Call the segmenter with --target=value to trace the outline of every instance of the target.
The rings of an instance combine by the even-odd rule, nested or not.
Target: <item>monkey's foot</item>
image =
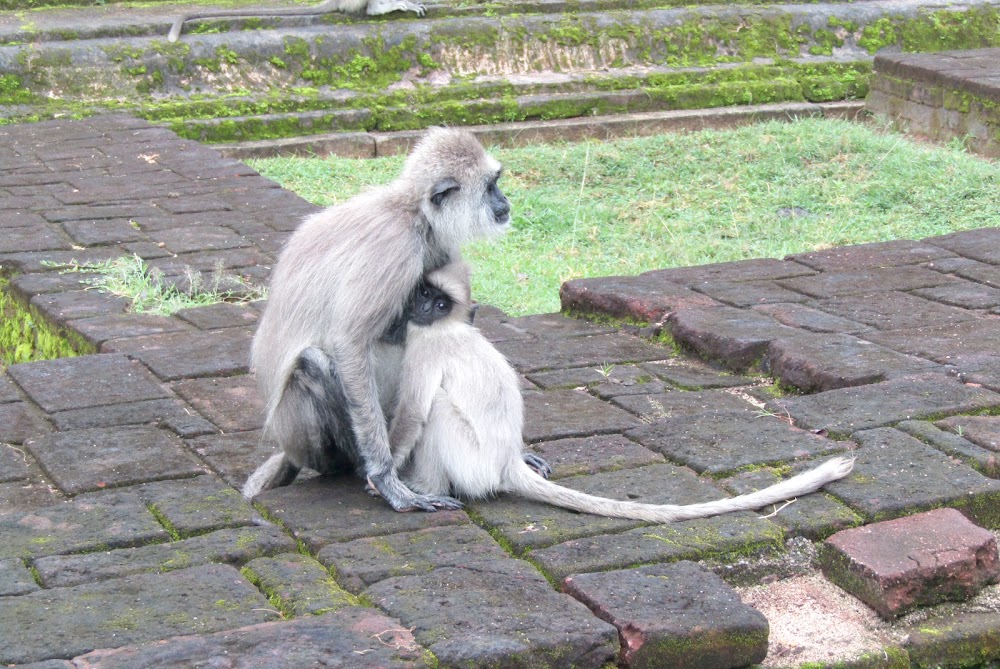
[[[439,509],[450,510],[460,509],[464,506],[462,502],[454,498],[446,496],[417,494],[412,491],[393,474],[379,476],[375,481],[369,475],[367,482],[366,490],[374,496],[382,496],[395,511],[404,512],[418,510],[433,512]]]
[[[523,459],[526,464],[539,475],[546,479],[550,477],[552,470],[551,466],[542,458],[532,453],[523,453]]]

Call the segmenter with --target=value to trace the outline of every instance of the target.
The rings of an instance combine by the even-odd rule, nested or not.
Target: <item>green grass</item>
[[[1000,225],[1000,166],[966,153],[958,143],[943,148],[914,142],[900,134],[862,124],[810,118],[789,123],[773,122],[737,129],[576,144],[548,145],[492,151],[505,165],[503,188],[513,202],[513,229],[505,238],[471,246],[465,251],[474,268],[473,296],[515,315],[558,311],[558,286],[567,279],[591,276],[636,274],[647,270],[764,257],[782,258],[786,254],[875,241],[922,238],[958,230]],[[328,204],[344,201],[368,185],[388,182],[398,174],[403,158],[385,158],[373,160],[278,158],[252,161],[252,166],[313,202]]]

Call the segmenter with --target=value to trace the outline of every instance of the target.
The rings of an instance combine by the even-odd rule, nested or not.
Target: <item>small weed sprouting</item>
[[[92,272],[101,275],[83,282],[95,289],[130,300],[132,312],[159,315],[169,315],[186,308],[205,306],[221,302],[242,303],[262,299],[266,296],[265,289],[251,284],[239,276],[226,272],[221,265],[217,265],[206,282],[201,273],[189,268],[179,281],[167,280],[160,270],[148,267],[137,254],[99,262],[87,263],[70,262],[65,264],[45,263],[64,272]]]

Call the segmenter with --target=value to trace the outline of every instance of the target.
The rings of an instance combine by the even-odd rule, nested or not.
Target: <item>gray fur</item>
[[[482,498],[505,492],[577,511],[604,516],[666,523],[761,507],[814,491],[828,482],[842,478],[852,470],[853,459],[836,457],[813,469],[752,494],[692,505],[657,505],[611,500],[582,493],[545,480],[546,466],[536,458],[524,457],[522,440],[523,410],[519,379],[504,357],[464,318],[468,303],[468,276],[455,263],[427,276],[427,282],[444,290],[456,302],[450,315],[424,327],[409,323],[398,402],[390,433],[394,459],[404,481],[415,491],[432,495],[455,495],[462,498]]]
[[[205,10],[186,13],[176,19],[169,30],[167,38],[169,42],[176,42],[179,38],[185,22],[196,19],[268,16],[307,16],[320,15],[338,11],[350,14],[364,14],[372,16],[398,11],[411,11],[422,17],[425,13],[426,9],[423,3],[409,0],[325,0],[317,5],[310,7],[268,8],[253,8],[226,10]]]
[[[265,436],[276,440],[291,467],[310,467],[326,473],[342,465],[346,454],[356,469],[396,510],[458,508],[458,501],[445,497],[415,495],[399,481],[393,466],[387,435],[386,411],[394,402],[400,347],[382,339],[403,313],[405,305],[424,274],[460,257],[460,245],[466,241],[503,232],[509,224],[509,203],[495,185],[502,169],[469,132],[438,128],[428,131],[405,162],[401,176],[388,185],[377,188],[307,218],[289,239],[273,271],[268,302],[252,345],[252,362],[265,406]],[[331,401],[346,406],[356,448],[328,443],[329,428],[317,406]],[[309,390],[309,379],[294,376],[308,348],[323,354],[339,381],[314,380]],[[246,498],[280,484],[277,479],[255,474],[244,488]]]

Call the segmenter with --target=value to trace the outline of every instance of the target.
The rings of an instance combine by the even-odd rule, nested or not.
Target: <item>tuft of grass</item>
[[[502,185],[513,205],[513,230],[502,239],[473,244],[465,251],[474,268],[473,287],[475,297],[515,315],[558,311],[558,287],[565,280],[590,276],[629,275],[655,269],[765,257],[781,258],[788,254],[893,239],[918,239],[960,230],[1000,225],[1000,166],[970,154],[957,143],[946,146],[923,145],[887,128],[829,119],[802,119],[791,122],[769,122],[737,129],[494,150],[506,167]],[[319,205],[343,202],[369,185],[387,183],[399,173],[402,157],[361,160],[335,158],[264,158],[250,162],[257,170]]]
[[[49,264],[63,272],[94,272],[101,276],[83,281],[95,289],[130,300],[132,312],[159,315],[169,315],[184,309],[224,302],[243,303],[265,298],[265,288],[251,285],[242,278],[224,271],[221,265],[215,268],[207,283],[200,273],[189,269],[182,283],[185,287],[166,281],[158,269],[148,267],[141,257],[132,255],[99,262],[85,263]]]

